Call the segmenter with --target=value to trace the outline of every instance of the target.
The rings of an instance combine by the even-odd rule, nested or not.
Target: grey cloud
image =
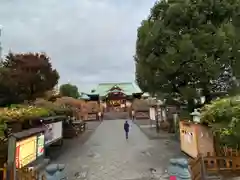
[[[134,81],[134,64],[133,57],[135,50],[135,45],[137,29],[142,19],[148,16],[150,7],[154,4],[154,0],[73,0],[69,1],[63,0],[44,0],[38,1],[26,0],[22,1],[16,0],[0,0],[0,22],[3,26],[2,40],[5,53],[11,50],[15,52],[36,51],[45,51],[52,59],[53,66],[59,71],[61,78],[59,83],[65,83],[69,81],[78,85],[81,90],[88,89],[100,82],[129,81]]]

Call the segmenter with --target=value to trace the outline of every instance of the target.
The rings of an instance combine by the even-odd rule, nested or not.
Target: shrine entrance
[[[119,87],[115,86],[111,89],[110,89],[106,95],[105,101],[106,103],[108,113],[110,111],[122,112],[126,112],[127,108],[126,107],[126,97],[127,97],[126,95]]]

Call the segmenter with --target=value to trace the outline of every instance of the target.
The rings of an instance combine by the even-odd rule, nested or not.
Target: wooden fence
[[[226,147],[222,147],[221,149],[220,147],[220,154],[223,156],[240,156],[240,151],[237,149],[230,148]]]
[[[38,173],[40,172],[35,171],[32,169],[26,168],[22,168],[24,169],[19,169],[17,172],[17,177],[22,180],[46,180],[46,176],[42,174]]]
[[[232,174],[240,174],[240,153],[238,150],[234,149],[230,149],[226,148],[227,149],[222,148],[221,150],[221,154],[220,155],[216,155],[216,153],[207,153],[206,155],[202,156],[198,156],[197,158],[193,159],[189,159],[189,169],[191,174],[192,180],[199,180],[202,178],[200,177],[205,177],[212,174],[218,174],[216,175],[229,173]]]
[[[19,169],[16,171],[16,175],[17,179],[22,180],[46,180],[46,176],[32,169],[26,168],[21,168],[23,169]],[[3,180],[7,180],[7,174],[6,163],[3,168],[0,168],[0,172],[1,174],[0,179]]]
[[[139,110],[137,111],[135,111],[135,118],[138,119],[149,119],[149,110],[140,110],[142,111]]]
[[[98,120],[98,113],[97,113],[91,112],[93,113],[88,113],[84,118],[85,121],[94,121]]]
[[[204,161],[204,165],[205,167],[207,172],[210,173],[220,172],[227,171],[240,171],[240,156],[217,156],[213,153],[207,153],[207,157],[206,155],[203,159]]]

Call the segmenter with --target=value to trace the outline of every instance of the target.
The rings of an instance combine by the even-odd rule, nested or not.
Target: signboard
[[[39,136],[38,134],[37,141],[37,157],[42,156],[44,153],[44,134],[40,134]]]
[[[22,140],[17,142],[16,145],[16,153],[15,158],[16,168],[21,168],[27,165],[35,160],[36,160],[36,154],[37,148],[36,150],[37,144],[37,137],[35,136]]]
[[[161,108],[157,108],[157,117],[159,121],[160,121],[164,120],[162,118],[162,112]]]
[[[149,117],[149,111],[138,111],[136,112],[135,113],[135,118],[138,119],[148,119]]]
[[[151,120],[156,120],[156,115],[155,108],[151,107],[149,110],[150,121]]]
[[[87,120],[97,120],[97,114],[95,113],[91,113],[93,114],[88,114],[87,116]]]
[[[110,105],[115,106],[120,106],[121,105],[123,101],[121,100],[110,100],[109,103]]]
[[[46,128],[47,128],[44,135],[45,137],[45,145],[49,145],[57,140],[62,138],[62,121],[53,123],[50,124],[46,124]]]

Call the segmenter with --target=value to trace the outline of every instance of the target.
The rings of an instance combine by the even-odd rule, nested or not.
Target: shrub
[[[207,123],[210,127],[212,127],[214,133],[218,133],[223,144],[239,144],[237,139],[240,139],[240,96],[235,96],[233,97],[228,97],[216,100],[211,102],[211,104],[205,105],[201,110],[201,120],[203,123]]]
[[[45,117],[51,115],[52,112],[45,108],[38,107],[34,106],[21,106],[23,107],[5,108],[1,109],[0,114],[0,121],[2,122],[17,121],[21,121],[38,118],[41,117]]]
[[[54,116],[55,115],[69,115],[71,116],[73,112],[73,109],[70,107],[57,102],[53,102],[47,101],[43,99],[37,99],[34,103],[35,106],[45,108],[52,112]]]

